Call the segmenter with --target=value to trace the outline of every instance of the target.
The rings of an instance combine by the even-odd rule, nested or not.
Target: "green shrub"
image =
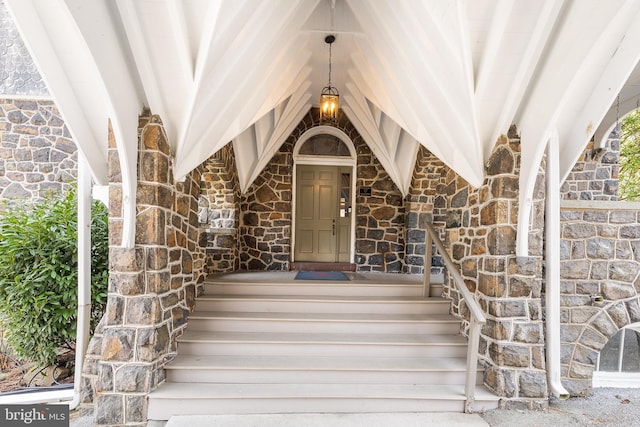
[[[77,298],[77,204],[75,192],[35,204],[28,204],[6,208],[0,215],[0,314],[4,319],[8,342],[19,356],[42,365],[55,364],[59,348],[65,346],[71,347],[76,335]],[[100,319],[106,305],[108,272],[107,210],[101,203],[94,202],[92,209],[92,330]]]

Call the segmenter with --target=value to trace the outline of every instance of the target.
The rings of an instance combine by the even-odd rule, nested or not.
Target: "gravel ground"
[[[640,426],[640,389],[620,388],[595,388],[592,396],[584,398],[572,398],[562,401],[553,398],[547,411],[502,410],[496,409],[480,415],[491,427],[510,427],[514,426],[523,427],[598,426],[614,427],[621,426],[629,427]]]

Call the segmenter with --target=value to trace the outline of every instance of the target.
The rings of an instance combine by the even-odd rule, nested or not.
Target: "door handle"
[[[332,221],[332,235],[335,236],[336,228],[336,221],[334,218]]]

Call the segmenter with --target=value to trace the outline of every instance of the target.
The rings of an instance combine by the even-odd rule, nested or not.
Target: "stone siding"
[[[239,269],[239,228],[240,192],[232,145],[228,144],[203,164],[201,191],[198,214],[200,226],[203,231],[202,238],[206,240],[203,244],[206,248],[206,265],[208,273],[223,272],[231,272]]]
[[[293,164],[292,155],[294,136],[290,136],[246,192],[241,196],[240,211],[240,269],[245,270],[289,270],[291,247],[292,202],[292,172]],[[300,124],[294,133],[301,128]]]
[[[405,268],[404,260],[405,256],[405,202],[402,194],[388,174],[367,145],[358,134],[356,138],[352,138],[358,155],[357,161],[356,198],[356,252],[355,261],[357,265],[357,271],[366,272],[370,271],[396,273],[403,272]],[[363,187],[371,187],[371,196],[362,196],[358,190]]]
[[[0,99],[0,198],[5,200],[20,199],[36,199],[70,189],[77,178],[77,148],[54,103],[48,100]]]
[[[438,229],[443,230],[446,224],[446,216],[447,206],[445,196],[441,193],[446,186],[446,181],[449,168],[439,159],[424,147],[420,146],[417,157],[411,185],[407,199],[406,205],[407,216],[405,224],[406,230],[406,240],[405,272],[412,274],[423,274],[425,262],[424,258],[425,250],[426,224],[431,223]],[[432,248],[431,275],[442,275],[444,271],[444,264],[441,258],[437,253],[434,244]],[[443,239],[444,235],[439,236]]]
[[[621,132],[613,130],[603,147],[595,147],[593,140],[589,143],[562,185],[560,190],[562,200],[585,200],[614,201],[618,200],[618,185],[620,142],[619,136]]]
[[[196,295],[202,291],[201,284],[204,278],[204,248],[199,247],[198,201],[200,189],[200,168],[195,169],[182,183],[176,183],[172,178],[170,153],[161,124],[155,116],[141,118],[138,172],[137,208],[135,247],[131,249],[120,247],[122,216],[122,196],[117,151],[111,135],[109,156],[110,198],[110,263],[109,292],[106,312],[99,329],[90,344],[84,384],[94,389],[83,391],[83,403],[85,407],[93,397],[96,425],[146,425],[147,404],[145,396],[164,380],[164,365],[176,354],[176,339],[184,330],[189,312],[193,309]]]
[[[482,329],[479,349],[480,363],[485,366],[484,384],[501,397],[501,405],[506,408],[542,409],[548,406],[541,298],[542,272],[542,252],[534,245],[528,257],[516,257],[515,251],[518,204],[520,161],[520,141],[513,128],[508,135],[500,138],[486,166],[486,177],[482,186],[476,189],[472,188],[460,177],[450,171],[446,174],[446,181],[438,190],[438,195],[444,199],[436,205],[446,204],[446,215],[433,218],[437,222],[444,222],[445,246],[449,248],[452,259],[457,264],[468,288],[475,296],[487,318],[487,322]],[[468,310],[450,279],[445,284],[444,295],[453,301],[453,312],[465,319],[464,330],[468,328]],[[533,214],[534,234],[540,216]]]
[[[563,202],[561,214],[561,303],[562,383],[572,395],[587,395],[591,393],[593,372],[600,352],[608,340],[624,326],[640,321],[640,204],[619,202]]]

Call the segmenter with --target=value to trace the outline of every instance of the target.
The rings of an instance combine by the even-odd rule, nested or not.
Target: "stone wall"
[[[357,265],[357,271],[366,272],[370,271],[399,273],[405,270],[405,202],[401,193],[393,181],[362,138],[358,133],[357,138],[352,138],[357,152],[357,169],[356,188],[371,187],[371,196],[363,196],[357,189],[356,196],[356,232],[355,261]]]
[[[305,131],[319,125],[317,109],[312,109],[303,119],[248,190],[241,197],[240,212],[240,267],[244,270],[288,270],[291,256],[293,147]],[[353,141],[357,154],[357,166],[356,189],[363,187],[371,187],[371,196],[356,196],[356,248],[355,261],[358,271],[376,271],[399,272],[404,271],[404,217],[405,209],[402,195],[379,162],[348,119],[343,114],[336,126]]]
[[[407,215],[405,224],[406,230],[406,240],[405,272],[413,274],[424,274],[425,257],[425,225],[430,222],[438,229],[443,230],[446,224],[447,210],[446,199],[444,193],[446,187],[447,175],[450,170],[444,163],[424,147],[420,146],[417,157],[410,189],[405,203]],[[433,245],[432,250],[431,275],[442,275],[444,271],[444,264]],[[444,239],[444,233],[439,238]]]
[[[122,223],[122,197],[120,173],[116,148],[111,135],[110,140],[109,167],[110,189],[110,263],[109,291],[106,313],[89,347],[84,385],[94,387],[83,391],[83,405],[89,404],[89,399],[93,398],[96,425],[146,425],[146,395],[164,380],[164,365],[176,354],[176,340],[185,327],[188,313],[193,309],[196,295],[201,292],[200,285],[204,278],[204,249],[199,246],[199,230],[197,214],[200,188],[200,168],[196,169],[181,183],[176,183],[171,175],[169,150],[160,121],[155,116],[141,118],[140,137],[135,248],[129,249],[120,246]]]
[[[0,99],[0,198],[7,200],[16,199],[37,199],[69,189],[77,178],[77,148],[54,103],[48,100]]]
[[[201,178],[201,191],[198,214],[200,226],[202,230],[203,246],[206,246],[206,267],[208,273],[223,272],[231,272],[239,269],[239,228],[240,192],[232,145],[228,144],[204,163]]]
[[[587,395],[591,393],[593,372],[600,352],[608,340],[621,328],[631,323],[640,322],[640,204],[619,202],[575,202],[563,202],[561,214],[561,305],[562,383],[572,395]]]
[[[474,293],[488,321],[482,329],[479,349],[480,363],[485,366],[485,385],[502,397],[501,406],[508,408],[542,409],[548,405],[541,298],[542,272],[542,248],[534,245],[528,257],[515,257],[516,231],[518,204],[520,161],[520,141],[513,128],[508,135],[500,138],[486,166],[486,177],[482,186],[476,189],[472,188],[460,177],[450,171],[446,174],[446,181],[438,192],[446,205],[446,215],[435,220],[444,222],[445,246],[450,248],[450,254],[460,270],[467,286]],[[468,310],[450,279],[445,284],[444,295],[453,301],[453,311],[468,320]],[[543,229],[538,223],[544,217],[534,213],[532,220],[534,234]],[[536,199],[545,194],[537,189]],[[534,241],[541,241],[539,235]]]
[[[618,192],[619,157],[620,149],[620,132],[614,130],[606,141],[603,147],[595,148],[593,140],[589,143],[562,185],[560,190],[562,200],[584,200],[617,201]]]
[[[293,166],[292,153],[295,136],[304,125],[304,121],[285,142],[246,192],[241,196],[240,211],[240,269],[245,270],[289,270],[291,248],[292,200],[292,170]]]

